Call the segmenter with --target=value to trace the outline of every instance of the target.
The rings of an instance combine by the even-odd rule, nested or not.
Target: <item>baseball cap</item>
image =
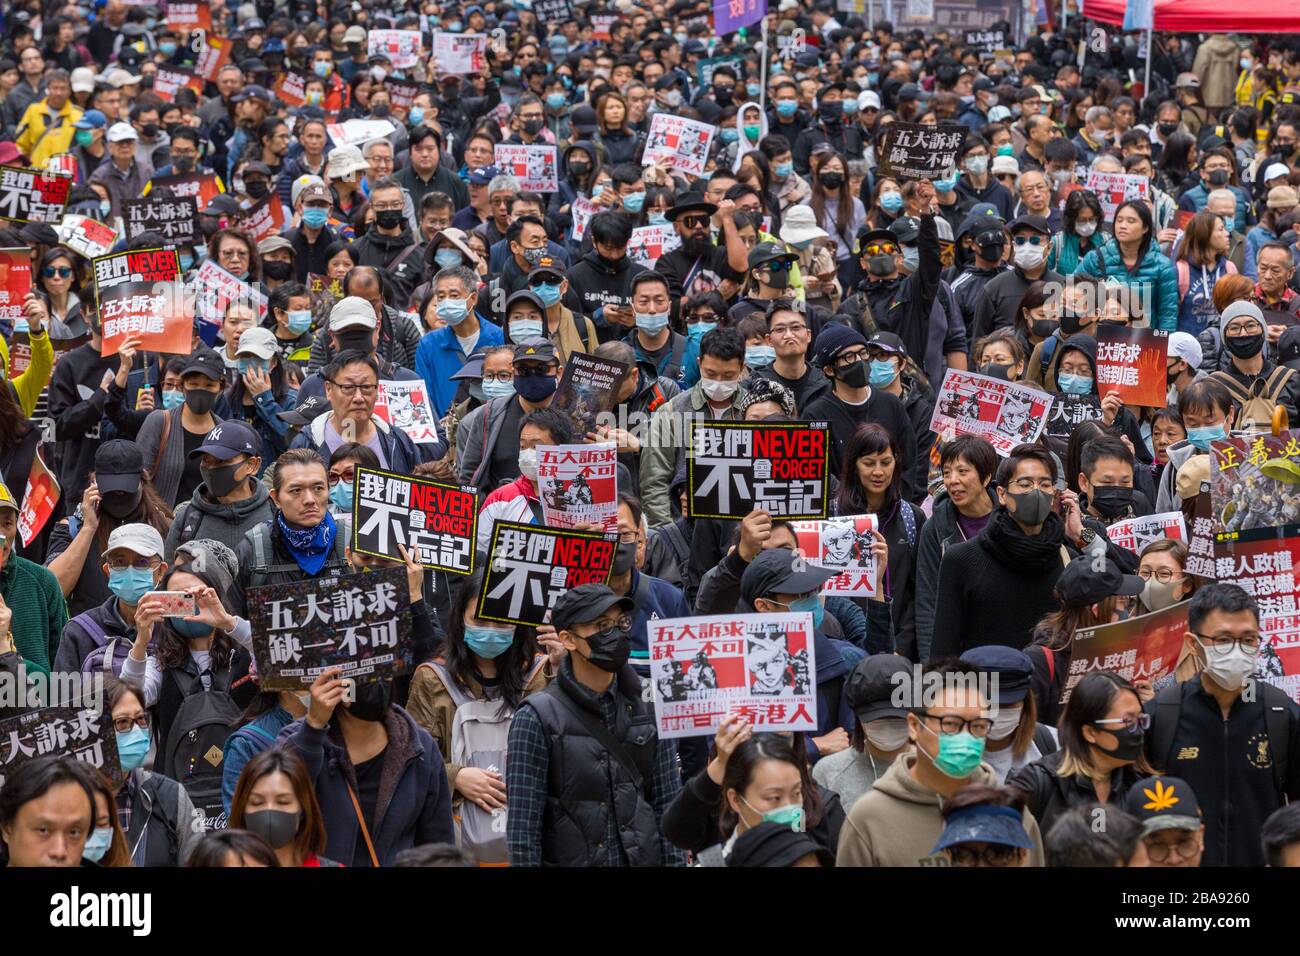
[[[77,67],[71,72],[70,79],[70,84],[72,92],[93,92],[95,88],[95,77],[93,72],[87,67]]]
[[[247,86],[240,92],[234,95],[230,100],[235,103],[243,102],[250,99],[257,99],[269,104],[273,102],[271,94],[262,86],[256,84],[252,84]]]
[[[359,327],[374,329],[377,324],[374,308],[368,300],[355,296],[346,296],[334,305],[330,312],[328,323],[329,331],[336,332],[348,328]]]
[[[994,176],[1003,175],[1014,175],[1019,176],[1020,170],[1019,164],[1014,156],[995,156],[990,166],[991,172]]]
[[[908,712],[908,708],[895,706],[893,696],[901,681],[912,682],[912,664],[907,658],[897,654],[875,654],[862,659],[855,665],[845,681],[843,693],[846,702],[860,721],[864,723],[883,718],[905,718]]]
[[[594,108],[589,106],[579,106],[573,109],[570,119],[574,129],[583,134],[591,133],[598,128],[598,120]]]
[[[1284,163],[1272,163],[1265,169],[1262,181],[1267,182],[1272,179],[1290,176],[1290,168]]]
[[[1195,793],[1187,782],[1180,778],[1169,776],[1151,776],[1139,780],[1129,791],[1125,800],[1125,809],[1139,820],[1142,825],[1144,835],[1167,829],[1199,830],[1202,824],[1201,813]]]
[[[114,143],[128,141],[137,140],[138,136],[135,130],[129,123],[121,122],[116,122],[108,129],[107,138],[110,143]]]
[[[242,332],[236,351],[237,356],[247,353],[268,360],[278,353],[278,346],[273,330],[262,327],[255,327]]]
[[[777,243],[767,242],[757,243],[748,253],[748,268],[753,269],[771,261],[779,261],[790,262],[797,261],[798,256],[792,253],[787,252],[784,246]]]
[[[526,278],[531,281],[536,276],[541,275],[552,276],[562,281],[565,277],[563,265],[550,255],[542,255],[529,271]]]
[[[775,594],[801,595],[816,591],[830,578],[840,572],[835,570],[811,564],[788,549],[774,548],[760,552],[744,571],[741,581],[741,595],[751,606],[755,599]]]
[[[144,463],[143,454],[136,442],[124,439],[115,439],[102,443],[96,451],[94,459],[95,481],[101,493],[124,492],[133,494],[139,490]]]
[[[923,93],[920,87],[914,83],[909,82],[904,84],[899,89],[896,98],[899,103],[909,100],[923,99]]]
[[[328,188],[318,177],[302,177],[291,186],[291,202],[296,208],[300,199],[304,205],[311,201],[323,202],[332,206],[333,199]],[[304,183],[303,179],[308,179]]]
[[[107,119],[104,113],[98,110],[91,109],[86,111],[74,124],[74,128],[83,130],[88,129],[103,129],[107,124]]]
[[[282,251],[294,252],[294,248],[291,242],[282,236],[274,235],[266,238],[258,243],[258,249],[259,255],[264,256],[271,252]]]
[[[500,170],[494,166],[475,168],[468,173],[468,180],[469,184],[478,186],[487,185],[500,174]]]
[[[358,25],[352,25],[347,28],[343,38],[345,43],[364,43],[367,39],[367,31],[362,27]]]
[[[10,509],[16,512],[20,510],[19,505],[6,484],[0,480],[0,508]]]
[[[1094,569],[1094,557],[1089,554],[1081,554],[1070,562],[1063,570],[1054,589],[1066,608],[1076,608],[1088,606],[1114,595],[1135,596],[1142,592],[1145,583],[1140,577],[1123,573],[1117,564],[1109,558],[1105,559],[1101,571]]]
[[[531,361],[550,363],[558,363],[558,356],[551,340],[540,338],[530,338],[516,345],[512,362]]]
[[[919,236],[919,218],[910,216],[900,216],[890,225],[889,229],[893,234],[899,244],[910,245],[914,244]]]
[[[1040,216],[1027,214],[1019,217],[1009,224],[1008,229],[1013,235],[1020,229],[1028,229],[1050,237],[1052,233],[1047,218]]]
[[[897,334],[889,332],[875,332],[867,341],[867,346],[891,353],[906,356],[906,347],[902,340]]]
[[[1175,82],[1175,88],[1200,88],[1200,81],[1196,74],[1191,72],[1183,72],[1178,75]]]
[[[545,313],[546,307],[539,297],[529,289],[524,288],[518,290],[510,295],[506,303],[505,314],[508,317],[516,303],[523,301],[534,305],[540,312]]]
[[[839,353],[852,346],[867,346],[866,339],[855,329],[840,323],[826,325],[818,335],[814,344],[814,352],[813,365],[818,368],[824,368],[832,364]]]
[[[873,90],[864,90],[858,96],[858,100],[859,110],[880,110],[882,106],[879,94]]]
[[[104,75],[104,80],[107,84],[119,89],[125,86],[140,83],[140,78],[119,67],[110,70]]]
[[[1203,359],[1203,351],[1197,338],[1189,333],[1180,331],[1175,331],[1170,334],[1168,342],[1168,353],[1170,357],[1182,360],[1192,369],[1198,369]]]
[[[737,835],[725,864],[733,868],[788,868],[810,854],[815,856],[822,867],[834,867],[834,858],[830,850],[818,843],[807,832],[797,832],[788,825],[769,821],[763,821]]]
[[[150,525],[142,523],[130,523],[119,526],[110,533],[105,550],[105,554],[114,550],[121,548],[131,551],[143,557],[156,556],[161,558],[164,554],[164,542],[159,532]]]
[[[1033,670],[1032,661],[1023,651],[1002,645],[986,645],[969,649],[960,656],[961,662],[980,672],[995,675],[998,692],[995,703],[1000,706],[1012,705],[1023,701],[1030,691],[1030,680]]]
[[[606,585],[593,583],[581,585],[563,592],[556,600],[551,612],[551,623],[557,632],[577,625],[594,621],[612,607],[616,606],[625,613],[631,614],[636,606],[631,598],[618,595]]]
[[[1013,115],[1009,107],[1000,104],[989,109],[988,118],[991,123],[1002,122],[1011,119]]]
[[[944,829],[930,854],[936,854],[954,845],[973,842],[990,843],[1030,850],[1034,845],[1024,828],[1022,813],[1010,807],[982,805],[974,805],[954,811],[947,816]]]
[[[225,369],[224,362],[214,349],[204,348],[196,351],[186,358],[184,367],[181,372],[182,378],[190,374],[202,374],[214,381],[220,382],[224,381]]]
[[[230,460],[242,454],[253,456],[261,456],[262,443],[259,435],[252,427],[243,422],[232,420],[219,422],[206,436],[200,446],[190,452],[189,457],[196,458],[206,453],[222,461]]]
[[[301,427],[308,425],[320,415],[331,411],[331,405],[323,395],[313,395],[303,401],[295,408],[277,413],[277,417],[290,424]]]

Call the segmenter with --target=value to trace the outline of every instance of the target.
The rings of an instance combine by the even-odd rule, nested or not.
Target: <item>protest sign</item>
[[[392,78],[386,78],[384,82],[384,88],[389,90],[391,109],[395,111],[409,111],[421,89],[420,85],[406,82]]]
[[[618,513],[616,471],[618,456],[616,443],[604,443],[549,446],[537,445],[537,493],[541,502],[546,526],[556,528],[572,528],[582,524],[599,524],[605,532],[618,532]]]
[[[28,476],[18,517],[18,529],[22,545],[26,548],[41,531],[52,514],[61,494],[61,489],[53,473],[45,464],[38,448],[33,458],[32,465]]]
[[[300,107],[306,104],[306,94],[305,87],[308,77],[304,74],[292,71],[283,74],[272,84],[272,92],[287,105],[293,107]]]
[[[743,75],[744,57],[738,54],[723,56],[702,59],[696,63],[696,76],[697,82],[702,89],[711,89],[713,76],[718,68],[725,65],[737,70],[739,74]]]
[[[344,297],[342,279],[338,278],[331,279],[328,277],[313,273],[308,273],[308,284],[309,292],[313,295],[330,295],[336,302]]]
[[[464,75],[481,73],[487,65],[486,53],[488,39],[487,35],[468,33],[461,34],[437,31],[433,35],[433,49],[438,74]]]
[[[1258,532],[1270,536],[1248,539],[1229,536],[1216,542],[1214,570],[1217,581],[1237,585],[1254,597],[1259,609],[1259,628],[1263,639],[1254,676],[1277,686],[1295,701],[1300,702],[1300,587],[1297,583],[1297,570],[1300,566],[1300,534],[1291,526],[1289,535],[1281,528]]]
[[[364,684],[405,674],[411,665],[410,632],[410,592],[404,567],[385,567],[367,574],[349,573],[250,588],[246,596],[260,690],[301,691],[311,685],[319,674],[332,668],[341,668],[342,676]]]
[[[111,715],[106,708],[97,704],[80,703],[48,706],[14,717],[0,721],[0,788],[8,777],[29,761],[46,756],[71,756],[100,770],[117,786],[126,779],[120,765],[115,734]]]
[[[130,335],[139,338],[141,350],[181,355],[190,353],[192,344],[192,318],[186,309],[179,289],[180,271],[176,249],[132,250],[98,257],[93,262],[96,297],[99,304],[103,341],[102,356],[116,355],[122,342]]]
[[[28,370],[31,364],[32,353],[29,327],[25,318],[21,318],[16,322],[9,343],[10,356],[9,367],[9,376],[13,378]],[[58,362],[62,355],[86,343],[90,338],[89,332],[70,338],[48,340],[55,354],[54,361]],[[43,396],[38,399],[34,418],[39,418],[47,398]],[[55,441],[52,437],[44,440],[50,442]]]
[[[681,238],[671,223],[634,228],[627,249],[628,258],[641,265],[652,268],[656,260],[681,246]]]
[[[700,736],[714,732],[729,715],[744,716],[757,732],[813,731],[817,729],[816,663],[811,614],[803,613],[741,614],[651,620],[646,628],[657,728],[661,739]]]
[[[931,125],[896,122],[889,125],[883,135],[883,140],[878,152],[880,159],[880,175],[890,178],[912,180],[949,178],[956,169],[956,159],[970,131],[968,127],[959,124]]]
[[[422,53],[422,33],[418,30],[369,29],[367,36],[369,57],[385,56],[395,69],[403,70],[416,66]]]
[[[585,238],[587,228],[592,216],[601,211],[601,206],[593,201],[580,195],[575,197],[570,209],[572,221],[571,238],[576,242],[580,242]]]
[[[57,223],[62,219],[73,180],[71,176],[12,166],[0,166],[0,218],[16,222],[41,223]]]
[[[1112,524],[1106,529],[1108,538],[1118,546],[1139,555],[1153,541],[1165,538],[1187,542],[1187,529],[1183,513],[1178,511],[1136,517]]]
[[[1166,371],[1168,344],[1168,332],[1147,328],[1138,328],[1109,324],[1099,324],[1096,329],[1097,349],[1096,362],[1097,392],[1102,398],[1115,391],[1125,405],[1163,408],[1167,401],[1168,385]]]
[[[113,227],[84,216],[73,214],[69,214],[64,216],[56,228],[61,243],[86,258],[91,259],[109,252],[117,241],[117,232]]]
[[[964,31],[964,45],[982,55],[990,56],[996,51],[1002,49],[1006,46],[1006,39],[1004,31],[999,30],[971,31]]]
[[[191,70],[169,66],[161,66],[154,77],[152,92],[167,102],[174,102],[175,95],[181,88],[189,88],[201,97],[205,81],[200,77],[194,75]]]
[[[622,18],[617,14],[594,14],[590,17],[592,25],[592,39],[607,41],[611,39],[611,27]]]
[[[494,162],[498,169],[519,179],[521,191],[541,193],[558,192],[557,153],[555,145],[521,145],[499,144],[495,146]]]
[[[857,597],[871,597],[876,594],[878,573],[872,548],[874,531],[878,529],[876,515],[857,515],[830,518],[823,521],[796,521],[791,523],[803,558],[811,565],[837,569],[842,572],[825,582],[821,590],[821,594]]]
[[[24,303],[32,287],[31,266],[31,250],[25,247],[0,248],[0,321],[16,323],[24,319]]]
[[[246,211],[242,229],[250,235],[257,244],[268,238],[279,235],[285,224],[286,219],[279,193],[272,191],[265,196]]]
[[[645,166],[652,164],[678,169],[685,173],[698,176],[704,172],[711,142],[716,132],[716,126],[663,112],[653,114],[642,162]]]
[[[396,545],[401,542],[421,566],[456,574],[468,574],[473,572],[477,526],[477,499],[474,489],[445,484],[422,478],[358,466],[355,474],[352,551],[391,558],[400,557]]]
[[[714,32],[718,37],[722,37],[759,22],[768,13],[768,0],[713,0],[713,14]]]
[[[166,7],[166,25],[184,35],[196,30],[211,30],[211,8],[208,2],[177,2],[177,0],[168,0]]]
[[[539,23],[551,23],[562,24],[574,19],[573,0],[532,0],[532,10]]]
[[[1120,173],[1108,173],[1092,171],[1088,174],[1084,187],[1095,194],[1102,208],[1104,220],[1109,222],[1113,220],[1118,207],[1123,203],[1130,200],[1150,200],[1150,180],[1148,176]]]
[[[397,129],[388,119],[372,120],[350,119],[342,123],[327,124],[327,133],[335,146],[353,145],[361,146],[371,141],[386,138]]]
[[[688,516],[735,519],[757,509],[766,510],[774,518],[825,518],[827,514],[829,448],[829,428],[826,422],[734,422],[690,421],[688,436]]]
[[[406,432],[413,441],[420,444],[437,443],[439,439],[435,413],[427,395],[427,384],[422,380],[380,380],[374,413],[385,422]]]
[[[162,235],[170,246],[191,245],[201,241],[197,226],[198,209],[196,200],[192,197],[178,198],[155,198],[128,199],[123,203],[124,220],[128,241],[147,231],[153,231]]]
[[[948,368],[938,395],[930,427],[942,440],[949,440],[958,435],[973,435],[987,439],[1004,458],[1016,445],[1037,441],[1052,408],[1053,396],[1030,385],[1015,383],[975,373]]]
[[[1172,680],[1188,626],[1189,602],[1185,601],[1158,611],[1109,624],[1077,629],[1072,639],[1069,668],[1060,703],[1066,704],[1074,687],[1086,673],[1103,670],[1115,672],[1131,681],[1147,680],[1158,690]]]
[[[1227,438],[1211,442],[1211,492],[1216,540],[1259,540],[1300,533],[1300,455],[1300,432],[1287,431],[1275,436],[1270,434]],[[1274,533],[1275,529],[1286,529],[1283,535]]]
[[[233,41],[227,37],[217,36],[206,33],[200,37],[201,48],[198,52],[198,57],[195,67],[195,73],[207,81],[215,83],[219,73],[229,60],[232,51]]]
[[[619,385],[630,370],[628,364],[614,360],[598,358],[581,352],[570,352],[551,404],[552,408],[566,413],[573,420],[576,435],[584,436],[596,429],[600,416],[612,410],[616,403],[615,394]]]
[[[220,266],[212,259],[205,259],[195,274],[190,287],[194,300],[195,315],[201,320],[200,334],[210,346],[214,340],[230,301],[241,301],[256,309],[260,320],[265,317],[267,305],[266,296],[258,289],[240,280]]]
[[[583,584],[608,582],[618,544],[617,535],[571,530],[550,529],[540,526],[497,521],[492,529],[490,549],[475,614],[480,620],[537,626],[548,620],[550,610],[562,592]]]
[[[1214,541],[1211,496],[1208,482],[1203,482],[1201,493],[1197,495],[1193,509],[1193,515],[1188,544],[1189,553],[1185,566],[1185,572],[1207,580],[1215,580]]]
[[[162,190],[168,190],[173,197],[194,197],[200,211],[217,195],[226,192],[216,173],[196,173],[175,174],[168,176],[155,177],[145,186],[144,195],[152,195],[156,192],[163,196]]]
[[[1084,395],[1059,394],[1055,396],[1045,429],[1047,436],[1068,439],[1077,425],[1085,421],[1099,420],[1103,417],[1098,397],[1094,394]]]

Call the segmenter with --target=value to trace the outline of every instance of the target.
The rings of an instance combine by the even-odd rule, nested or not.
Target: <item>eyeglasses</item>
[[[862,253],[873,256],[878,255],[892,255],[897,253],[898,249],[897,245],[891,242],[873,242],[862,247]]]
[[[1184,860],[1194,858],[1199,848],[1199,842],[1195,833],[1187,832],[1186,836],[1175,844],[1171,845],[1149,838],[1145,842],[1148,857],[1152,862],[1161,863],[1168,859],[1171,850],[1176,849],[1180,858]]]
[[[1009,482],[1008,487],[1022,493],[1037,489],[1047,492],[1054,492],[1055,488],[1055,484],[1053,480],[1047,477],[1036,479],[1025,477]]]
[[[801,323],[800,324],[784,325],[771,327],[770,334],[777,337],[796,336],[808,331],[808,326]]]
[[[1036,247],[1042,244],[1046,241],[1045,237],[1037,234],[1029,236],[1021,235],[1014,237],[1014,244],[1017,246],[1031,245]]]
[[[116,733],[121,734],[128,733],[134,726],[144,730],[148,730],[151,724],[149,713],[143,713],[135,718],[125,717],[113,718],[113,726]]]
[[[115,571],[120,571],[132,568],[143,571],[151,570],[158,565],[159,559],[155,556],[141,556],[134,559],[126,559],[120,558],[106,559],[109,569]]]
[[[1258,652],[1262,643],[1260,635],[1256,634],[1247,634],[1239,638],[1228,635],[1195,635],[1204,647],[1226,657],[1237,645],[1248,654],[1254,654]]]
[[[1154,578],[1161,583],[1168,583],[1176,579],[1181,579],[1185,575],[1181,572],[1177,572],[1168,568],[1162,568],[1155,571],[1144,569],[1138,571],[1138,576],[1148,581]]]
[[[639,532],[635,531],[628,531],[626,532],[620,532],[619,539],[620,543],[625,544],[637,542],[639,541]]]
[[[60,278],[69,278],[73,273],[72,267],[61,266],[59,267],[47,266],[42,269],[42,276],[46,278],[52,278],[57,275]]]
[[[688,317],[688,324],[697,324],[703,322],[718,322],[719,316],[713,312],[694,313]]]
[[[980,717],[967,720],[955,715],[938,716],[925,713],[919,715],[922,720],[929,719],[937,720],[943,734],[948,735],[958,734],[968,729],[972,736],[981,738],[987,735],[992,725],[992,719]]]
[[[1263,330],[1261,325],[1257,322],[1253,320],[1245,323],[1233,324],[1224,330],[1224,335],[1228,336],[1243,335],[1252,335],[1261,333]]]
[[[1019,860],[1019,850],[1015,847],[998,844],[990,844],[979,850],[969,846],[959,844],[946,848],[954,866],[965,867],[1005,867],[1014,865]]]
[[[340,482],[351,484],[355,477],[355,471],[340,473],[330,473],[328,476],[328,483],[330,487],[334,487]]]
[[[392,203],[378,204],[373,204],[373,208],[376,212],[381,211],[401,211],[404,207],[401,202]]]
[[[501,372],[499,373],[485,373],[482,378],[482,382],[508,383],[513,381],[513,372]]]
[[[1092,725],[1104,728],[1111,726],[1122,727],[1128,731],[1142,730],[1146,731],[1151,726],[1151,715],[1144,713],[1136,715],[1131,715],[1119,718],[1110,718],[1091,721]]]
[[[359,391],[365,396],[376,395],[379,388],[377,384],[348,384],[340,383],[330,380],[329,384],[341,391],[346,396],[350,398]]]
[[[630,618],[626,615],[620,615],[611,623],[603,627],[593,622],[596,629],[589,634],[583,635],[577,635],[585,640],[608,629],[613,628],[630,629]]]
[[[767,262],[763,263],[761,267],[771,272],[780,272],[787,271],[792,267],[792,263],[787,260],[770,260]]]
[[[846,368],[867,359],[867,354],[865,350],[859,350],[854,352],[842,354],[836,357],[834,363],[837,367]]]

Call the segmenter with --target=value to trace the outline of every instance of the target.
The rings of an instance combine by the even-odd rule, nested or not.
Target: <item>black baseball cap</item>
[[[1008,226],[1008,231],[1014,235],[1019,229],[1029,229],[1047,236],[1051,236],[1052,232],[1047,219],[1042,216],[1027,214],[1019,217],[1011,222]]]
[[[879,349],[886,352],[906,356],[907,352],[905,345],[902,340],[897,334],[889,332],[876,332],[867,341],[868,347]]]
[[[920,222],[916,217],[906,216],[900,216],[890,225],[889,230],[897,243],[908,245],[914,244],[919,236]]]
[[[899,239],[893,231],[887,228],[871,228],[861,230],[857,236],[857,255],[861,255],[866,246],[872,243],[889,242],[898,247]]]
[[[228,420],[217,424],[205,437],[203,442],[189,454],[189,458],[196,458],[206,453],[222,461],[228,461],[241,455],[260,456],[262,449],[261,438],[255,430],[244,422]]]
[[[552,342],[548,339],[532,338],[515,345],[513,363],[518,363],[522,361],[534,361],[546,363],[558,363],[558,356]]]
[[[182,378],[192,373],[200,373],[215,381],[223,382],[225,374],[225,365],[218,353],[214,350],[209,348],[202,348],[195,351],[185,359],[185,363],[181,373]]]
[[[103,442],[96,451],[94,458],[95,481],[101,494],[116,492],[136,493],[140,488],[144,462],[142,451],[136,442],[124,439],[116,439]]]
[[[1167,829],[1199,830],[1202,824],[1201,813],[1196,795],[1188,783],[1181,778],[1169,776],[1150,776],[1136,782],[1126,795],[1124,808],[1139,820],[1143,828],[1143,835]]]
[[[741,580],[741,596],[752,606],[755,599],[775,594],[802,595],[818,590],[827,580],[840,572],[836,570],[810,564],[791,550],[783,548],[773,548],[760,552],[744,571]]]
[[[996,675],[998,691],[996,703],[1000,706],[1012,705],[1023,701],[1030,691],[1030,680],[1033,669],[1032,661],[1023,651],[1002,645],[986,645],[969,649],[961,655],[960,661],[980,672]]]
[[[908,712],[907,708],[895,706],[892,699],[901,678],[910,684],[912,677],[912,664],[907,658],[897,654],[875,654],[862,659],[854,667],[846,679],[843,692],[847,703],[859,720],[864,723],[881,718],[905,718]]]
[[[829,849],[819,844],[809,834],[796,832],[788,825],[767,821],[763,821],[747,829],[737,837],[727,858],[727,866],[735,868],[757,867],[772,868],[787,868],[809,854],[814,854],[822,867],[834,867],[834,858]]]
[[[318,416],[331,411],[331,404],[321,395],[313,395],[303,401],[295,408],[276,414],[280,419],[294,425],[301,427],[308,425]]]
[[[1068,608],[1076,608],[1088,606],[1114,595],[1135,596],[1142,592],[1145,583],[1140,577],[1123,573],[1117,564],[1109,558],[1105,559],[1100,571],[1094,569],[1094,556],[1084,553],[1073,559],[1065,568],[1058,579],[1055,589],[1064,606]]]
[[[631,614],[636,606],[631,598],[617,595],[605,584],[584,584],[563,592],[557,599],[551,611],[551,623],[557,632],[568,629],[575,625],[591,622],[598,618],[610,608],[616,606],[625,613]]]
[[[550,255],[543,255],[538,260],[537,264],[532,267],[526,276],[530,282],[535,277],[540,275],[551,276],[563,281],[565,277],[563,264]]]
[[[762,242],[755,245],[748,254],[748,267],[752,269],[757,268],[767,262],[777,260],[789,262],[798,261],[798,256],[787,251],[781,244],[770,242]]]

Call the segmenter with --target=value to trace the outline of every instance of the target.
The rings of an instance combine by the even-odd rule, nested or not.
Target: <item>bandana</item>
[[[276,511],[276,521],[288,551],[301,569],[310,575],[315,575],[320,571],[333,547],[337,529],[333,516],[327,512],[323,521],[313,529],[291,529],[284,520],[282,512]]]

